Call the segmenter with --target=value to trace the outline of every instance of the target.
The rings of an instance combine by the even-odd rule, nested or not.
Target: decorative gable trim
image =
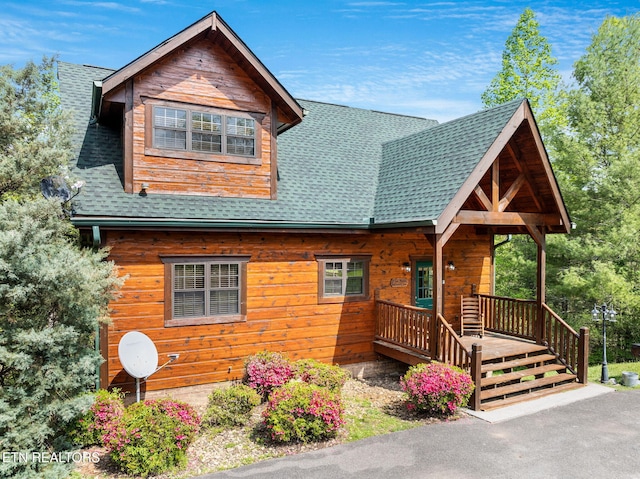
[[[535,225],[548,227],[550,232],[559,232],[568,233],[570,229],[570,219],[532,112],[528,100],[523,100],[520,105],[478,163],[470,175],[438,218],[435,234],[443,234],[452,223],[470,224],[486,226],[520,226]],[[545,176],[551,190],[557,214],[541,214],[506,212],[506,208],[523,186],[529,174],[523,173],[515,180],[504,194],[500,196],[498,188],[497,168],[492,167],[504,148],[510,149],[509,142],[524,122],[528,123]],[[473,195],[488,211],[462,211],[461,209],[468,198]],[[479,186],[480,181],[491,168],[493,172],[491,199]]]
[[[215,11],[208,15],[152,49],[119,70],[110,75],[102,81],[102,102],[108,99],[115,102],[122,87],[126,82],[185,45],[206,37],[220,44],[223,48],[272,99],[277,107],[279,124],[278,129],[279,133],[302,121],[303,115],[303,109],[236,34],[220,17]]]

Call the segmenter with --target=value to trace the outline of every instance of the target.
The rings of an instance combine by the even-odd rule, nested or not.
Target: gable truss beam
[[[533,190],[533,182],[528,166],[524,163],[520,161],[519,156],[519,151],[517,151],[517,146],[513,145],[513,141],[509,141],[506,146],[507,151],[513,160],[516,167],[524,177],[525,180],[527,180],[528,188],[531,194],[532,200],[533,200],[538,211],[542,211],[542,207],[537,196]]]
[[[484,192],[480,186],[481,185],[477,185],[474,189],[474,194],[475,192],[476,197],[487,211],[492,211],[493,209],[493,204],[491,201]]]
[[[523,213],[521,212],[506,212],[480,211],[460,210],[452,222],[454,223],[489,226],[527,226],[531,225],[548,226],[562,225],[562,219],[560,215],[556,214]]]
[[[518,193],[525,182],[526,179],[524,174],[521,173],[512,184],[509,188],[505,194],[500,200],[498,206],[498,212],[504,212],[508,206]]]
[[[519,165],[518,168],[521,173],[512,184],[501,199],[499,195],[500,185],[498,160],[496,160],[492,166],[492,184],[491,199],[487,196],[482,188],[478,185],[474,188],[473,192],[483,207],[488,211],[497,212],[504,212],[508,206],[518,193],[526,181],[526,176]]]

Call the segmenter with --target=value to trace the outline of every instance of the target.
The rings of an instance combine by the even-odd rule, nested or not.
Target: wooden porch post
[[[578,364],[577,379],[579,383],[586,384],[588,381],[588,367],[589,345],[589,328],[585,327],[581,327],[579,335],[578,356]]]
[[[527,230],[538,246],[537,251],[537,284],[536,307],[536,318],[535,333],[536,343],[542,344],[544,340],[545,329],[543,305],[546,297],[546,239],[544,227],[539,228],[532,225],[527,225]]]
[[[545,330],[543,304],[545,302],[546,294],[546,238],[543,232],[536,241],[538,245],[537,264],[537,295],[536,299],[537,305],[536,340],[537,344],[542,344],[544,340]]]
[[[472,410],[479,411],[481,408],[481,398],[482,356],[482,345],[476,343],[472,344],[471,363],[471,369],[470,374],[474,384],[475,388],[469,402],[469,406]]]
[[[432,240],[433,252],[433,317],[430,324],[429,345],[430,354],[432,358],[437,358],[439,354],[438,347],[439,342],[437,337],[436,318],[438,314],[443,314],[443,273],[442,269],[443,247],[443,239],[441,234],[435,234]]]

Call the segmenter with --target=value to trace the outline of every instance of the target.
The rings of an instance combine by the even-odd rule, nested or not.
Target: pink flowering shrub
[[[409,410],[415,410],[435,415],[449,415],[455,413],[458,408],[466,405],[474,389],[474,385],[470,376],[459,368],[435,362],[425,364],[419,364],[410,368],[404,377],[400,379],[401,388],[407,396],[407,406]]]
[[[118,388],[110,391],[100,389],[94,395],[94,401],[89,409],[77,422],[71,436],[75,443],[83,446],[98,445],[104,445],[104,435],[108,437],[117,427],[125,409],[123,401],[123,395]]]
[[[191,406],[185,403],[166,399],[150,400],[133,404],[126,409],[118,427],[115,428],[105,445],[109,449],[111,460],[124,472],[131,475],[144,476],[161,473],[186,465],[186,450],[197,434],[200,422],[199,416]]]
[[[339,393],[335,393],[326,388],[298,381],[292,381],[272,392],[266,409],[263,413],[264,423],[270,439],[276,442],[309,442],[335,437],[340,427],[344,424],[343,409]]]
[[[287,358],[277,352],[262,351],[248,358],[245,363],[245,372],[244,383],[258,392],[264,399],[268,398],[269,394],[276,388],[283,385],[293,378],[294,374],[294,368]]]

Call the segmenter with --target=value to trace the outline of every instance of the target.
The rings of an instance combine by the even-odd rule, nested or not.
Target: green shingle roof
[[[523,100],[516,100],[503,105],[436,126],[398,140],[394,140],[383,145],[383,157],[380,170],[374,214],[376,223],[412,222],[437,219],[461,187],[519,107]]]
[[[351,227],[367,228],[372,224],[394,224],[406,222],[435,220],[451,200],[521,103],[516,102],[440,125],[433,120],[303,100],[298,101],[307,112],[303,122],[278,136],[278,183],[276,200],[152,194],[145,196],[123,193],[122,148],[119,131],[90,122],[92,83],[111,74],[112,70],[60,62],[58,66],[62,105],[73,113],[76,129],[76,171],[87,183],[76,200],[74,221],[78,224],[137,223],[142,221],[179,222],[190,225],[251,224]]]

